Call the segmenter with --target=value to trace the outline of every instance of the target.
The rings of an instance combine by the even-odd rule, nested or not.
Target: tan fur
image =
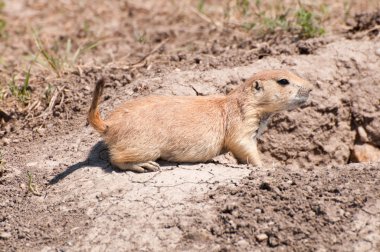
[[[105,143],[109,146],[111,162],[120,169],[139,172],[159,170],[159,165],[153,161],[160,159],[178,162],[203,162],[229,150],[241,163],[250,163],[254,165],[262,165],[257,148],[257,139],[264,129],[267,122],[272,114],[284,110],[295,108],[306,101],[312,86],[309,82],[287,71],[279,70],[259,72],[228,95],[220,95],[200,97],[194,97],[150,96],[127,101],[113,112],[105,122],[100,118],[97,104],[103,88],[104,82],[97,82],[89,115],[89,122],[97,130],[102,133]],[[289,85],[280,85],[277,81],[284,78],[289,81]]]

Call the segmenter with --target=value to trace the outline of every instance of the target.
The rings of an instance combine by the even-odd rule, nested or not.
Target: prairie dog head
[[[293,109],[301,105],[306,102],[312,89],[312,84],[298,76],[286,70],[271,70],[267,71],[263,71],[256,74],[244,83],[242,89],[245,102],[252,104],[263,112],[270,113]]]

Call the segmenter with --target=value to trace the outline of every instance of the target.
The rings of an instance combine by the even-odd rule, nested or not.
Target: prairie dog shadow
[[[105,172],[109,173],[114,171],[115,172],[123,173],[124,172],[131,172],[129,171],[124,171],[112,166],[110,162],[109,153],[108,148],[104,142],[105,141],[100,141],[94,145],[91,149],[86,159],[86,160],[77,163],[67,167],[66,169],[53,177],[49,182],[50,186],[57,183],[68,176],[72,173],[84,167],[99,167]],[[162,168],[169,167],[178,166],[178,163],[169,162],[169,161],[158,160],[158,162]],[[189,166],[194,163],[187,163]]]
[[[62,172],[54,176],[49,182],[49,184],[55,184],[77,170],[82,168],[85,167],[101,167],[103,171],[108,172],[116,171],[117,172],[123,172],[121,171],[113,168],[111,164],[110,165],[108,149],[106,145],[103,141],[100,141],[92,147],[88,155],[86,160],[79,162],[68,167]]]

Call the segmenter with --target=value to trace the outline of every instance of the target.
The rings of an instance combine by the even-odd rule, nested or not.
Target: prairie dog
[[[99,80],[96,85],[91,106],[88,115],[88,120],[92,127],[102,134],[103,139],[109,148],[111,163],[120,169],[138,172],[156,171],[160,167],[154,160],[160,159],[177,162],[205,162],[220,154],[230,151],[241,162],[262,166],[257,147],[257,140],[265,129],[268,120],[274,113],[295,108],[307,101],[312,86],[309,82],[288,71],[280,70],[270,70],[257,73],[237,88],[227,95],[199,96],[153,96],[143,97],[128,101],[113,111],[106,120],[101,119],[99,112],[98,103],[104,87],[104,79]]]

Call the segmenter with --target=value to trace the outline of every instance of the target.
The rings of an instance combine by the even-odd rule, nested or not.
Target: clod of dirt
[[[355,145],[353,149],[352,157],[352,161],[357,162],[373,162],[380,161],[380,149],[373,146],[369,144],[364,144],[362,145]]]
[[[11,233],[7,232],[1,232],[0,235],[0,239],[2,239],[6,240],[12,237]]]
[[[380,25],[380,10],[378,10],[378,11],[370,13],[364,13],[356,14],[354,18],[355,23],[351,29],[350,31],[352,32],[356,32],[366,30],[368,30],[377,26],[378,25]]]

